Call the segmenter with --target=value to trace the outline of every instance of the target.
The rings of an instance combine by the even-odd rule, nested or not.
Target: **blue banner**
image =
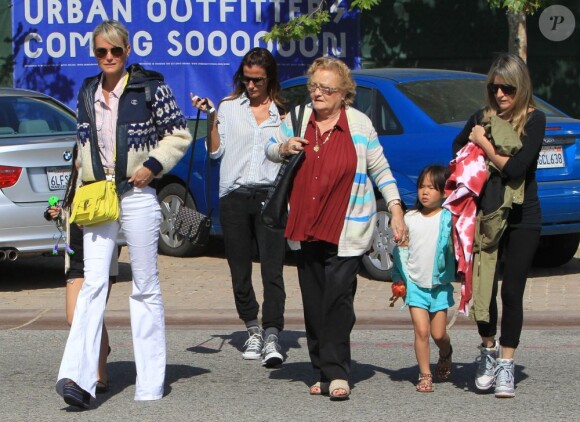
[[[102,20],[115,19],[125,24],[130,32],[131,53],[128,63],[140,63],[145,67],[162,73],[174,92],[178,102],[188,116],[194,115],[188,92],[212,98],[216,103],[232,91],[232,78],[244,54],[256,46],[269,48],[278,61],[281,80],[303,74],[314,58],[326,55],[341,57],[352,68],[357,68],[359,63],[359,25],[358,13],[348,12],[348,1],[327,2],[331,7],[331,23],[325,26],[320,34],[284,45],[264,42],[261,38],[275,24],[287,22],[290,17],[312,12],[321,4],[319,0],[43,0],[21,0],[13,2],[14,86],[44,92],[75,108],[77,92],[84,78],[100,72],[92,51],[92,31]]]

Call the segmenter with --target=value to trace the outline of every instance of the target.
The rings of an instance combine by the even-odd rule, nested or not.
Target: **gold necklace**
[[[316,126],[315,133],[315,145],[313,148],[314,152],[318,152],[320,150],[320,146],[325,144],[329,139],[331,135],[335,128],[335,126],[333,126],[331,130],[329,132],[324,141],[319,146],[319,139],[318,134],[319,130],[318,126]]]

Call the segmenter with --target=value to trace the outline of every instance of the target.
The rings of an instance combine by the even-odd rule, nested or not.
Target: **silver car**
[[[76,121],[74,112],[63,104],[51,97],[34,91],[8,88],[0,88],[0,262],[6,260],[15,260],[21,255],[51,252],[59,239],[59,232],[54,222],[46,221],[43,216],[50,197],[56,196],[62,199],[70,173],[73,146],[76,138]],[[61,249],[65,246],[61,241],[57,249]]]

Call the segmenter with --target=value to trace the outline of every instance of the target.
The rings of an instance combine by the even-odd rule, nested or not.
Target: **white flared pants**
[[[123,195],[120,202],[120,216],[118,221],[84,227],[84,282],[78,297],[72,325],[63,356],[56,386],[57,391],[61,396],[64,384],[69,378],[95,398],[101,337],[109,279],[109,265],[112,255],[116,252],[116,240],[120,229],[126,240],[131,263],[133,287],[129,302],[133,345],[137,376],[134,400],[155,400],[163,397],[166,362],[166,351],[164,309],[158,274],[157,257],[158,240],[161,218],[161,211],[154,188],[148,187],[140,189],[136,187]]]

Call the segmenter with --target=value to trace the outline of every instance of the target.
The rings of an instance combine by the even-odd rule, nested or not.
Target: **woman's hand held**
[[[213,102],[208,98],[203,98],[196,95],[190,92],[190,99],[193,106],[207,113],[212,114],[216,111],[215,110]]]

